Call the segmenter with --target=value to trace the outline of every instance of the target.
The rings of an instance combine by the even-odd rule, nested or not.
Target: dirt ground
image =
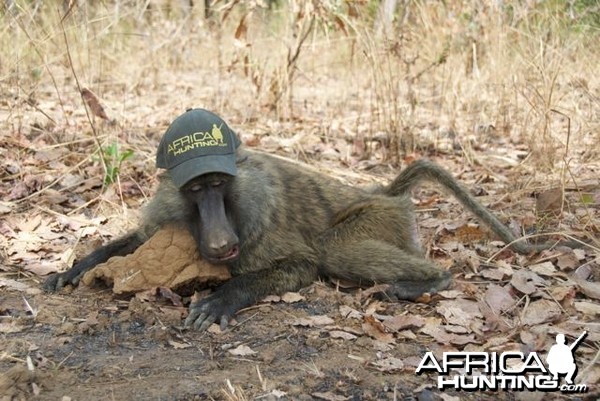
[[[473,394],[434,390],[435,378],[415,376],[414,371],[425,351],[442,351],[445,347],[422,335],[401,340],[393,344],[377,341],[365,335],[359,319],[343,317],[339,306],[360,306],[359,295],[337,292],[332,286],[318,283],[301,292],[305,299],[298,302],[262,304],[238,315],[237,325],[223,333],[198,333],[180,328],[182,310],[161,302],[142,302],[138,300],[117,300],[106,290],[79,289],[65,295],[35,294],[35,282],[24,292],[3,290],[0,300],[3,315],[10,314],[13,332],[3,332],[3,355],[12,355],[0,361],[0,369],[5,372],[2,380],[13,379],[13,385],[0,387],[5,392],[3,399],[78,400],[238,400],[246,399],[359,400],[515,399],[511,394]],[[392,316],[414,313],[424,315],[434,312],[428,305],[385,303],[380,306],[380,313]],[[332,320],[310,327],[300,325],[299,319],[325,315]],[[35,319],[23,309],[24,298],[38,313]],[[25,355],[32,358],[35,368],[33,372],[27,372]],[[336,338],[340,331],[354,338]],[[239,356],[231,352],[240,349]]]
[[[291,323],[298,318],[314,315],[339,316],[329,325],[346,324],[337,311],[341,298],[348,297],[322,285],[315,285],[306,291],[307,299],[293,304],[263,305],[238,315],[239,325],[223,334],[201,334],[180,329],[178,320],[182,311],[135,301],[116,301],[106,292],[75,291],[67,296],[36,295],[28,301],[42,308],[35,322],[24,314],[17,319],[20,329],[17,333],[4,335],[4,352],[14,355],[30,354],[38,365],[33,378],[23,378],[16,393],[27,398],[31,395],[31,382],[40,387],[40,399],[60,399],[65,396],[75,400],[92,399],[184,400],[264,398],[274,399],[270,393],[285,392],[290,399],[402,399],[415,396],[414,389],[423,381],[413,375],[380,372],[376,365],[378,352],[369,339],[350,341],[330,338],[329,330],[317,327],[298,327]],[[424,348],[416,342],[408,342],[385,352],[397,357],[419,356]],[[21,310],[23,301],[18,292],[3,292],[1,302],[6,311]],[[253,354],[237,356],[228,352],[241,345],[249,346]],[[4,372],[13,365],[15,361],[5,360],[1,365]],[[393,309],[400,312],[403,306],[391,305]],[[354,323],[354,330],[360,330],[360,326]],[[230,395],[231,389],[235,389],[235,395]]]

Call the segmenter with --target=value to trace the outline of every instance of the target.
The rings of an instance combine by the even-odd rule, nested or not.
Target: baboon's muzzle
[[[232,227],[227,217],[223,195],[219,191],[213,190],[209,190],[198,205],[200,220],[200,242],[199,247],[203,258],[208,261],[214,263],[228,263],[236,260],[239,256],[239,240]]]

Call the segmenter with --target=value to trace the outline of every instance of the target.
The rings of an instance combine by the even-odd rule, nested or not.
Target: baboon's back
[[[363,190],[345,185],[330,177],[306,166],[258,152],[243,152],[247,159],[239,164],[234,189],[237,207],[232,208],[240,213],[235,219],[239,229],[240,241],[242,245],[240,261],[233,267],[236,273],[256,269],[253,265],[278,258],[295,251],[302,251],[321,233],[328,228],[335,214],[345,207],[366,194]]]

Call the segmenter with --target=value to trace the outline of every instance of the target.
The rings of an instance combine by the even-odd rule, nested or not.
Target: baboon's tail
[[[388,195],[393,196],[408,195],[409,191],[413,188],[420,182],[424,180],[435,182],[441,184],[448,190],[459,200],[462,205],[473,213],[489,227],[505,242],[514,250],[519,253],[526,254],[538,250],[536,246],[531,246],[520,241],[516,242],[517,238],[513,234],[503,223],[486,208],[473,198],[468,192],[449,172],[433,162],[425,160],[419,160],[414,162],[401,172],[384,191]],[[548,248],[545,245],[542,249]]]

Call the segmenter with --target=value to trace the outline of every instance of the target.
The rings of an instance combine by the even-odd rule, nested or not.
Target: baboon
[[[322,276],[352,280],[363,285],[389,283],[387,295],[396,299],[414,300],[425,293],[433,293],[449,287],[451,275],[424,258],[416,233],[416,220],[412,203],[407,194],[420,180],[429,179],[444,185],[470,210],[516,251],[526,254],[538,248],[519,242],[499,220],[475,200],[446,170],[429,161],[418,161],[411,164],[389,184],[369,191],[345,185],[306,166],[264,153],[243,149],[233,131],[217,115],[202,109],[192,109],[178,117],[167,130],[160,143],[157,158],[157,167],[166,168],[156,194],[146,207],[139,229],[94,251],[69,270],[49,277],[44,286],[47,291],[55,291],[68,284],[76,285],[84,273],[110,257],[131,253],[165,224],[175,224],[188,229],[194,238],[202,258],[212,263],[228,264],[233,277],[207,297],[192,303],[185,324],[203,330],[216,321],[224,328],[235,313],[268,295],[300,290]],[[219,127],[220,132],[215,136],[214,127]]]

